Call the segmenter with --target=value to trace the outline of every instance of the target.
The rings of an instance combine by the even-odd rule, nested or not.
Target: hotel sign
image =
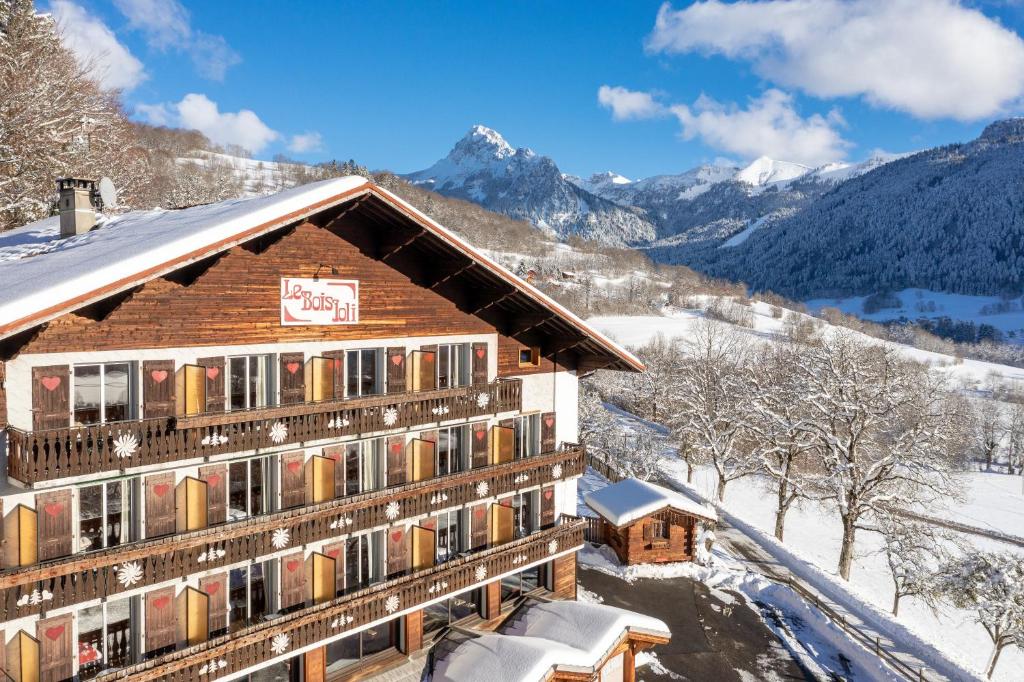
[[[322,278],[281,278],[281,322],[282,326],[297,326],[312,325],[319,326],[357,324],[359,320],[359,281],[346,279]]]

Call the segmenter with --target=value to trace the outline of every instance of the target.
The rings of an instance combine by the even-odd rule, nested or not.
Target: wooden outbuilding
[[[623,564],[660,563],[692,560],[695,554],[699,523],[713,524],[718,520],[714,510],[667,488],[633,478],[629,478],[584,495],[585,503],[599,515],[602,521],[602,536]]]

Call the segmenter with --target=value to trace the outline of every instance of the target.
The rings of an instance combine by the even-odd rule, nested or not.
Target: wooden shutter
[[[490,506],[491,517],[490,526],[490,536],[489,540],[492,545],[508,542],[514,539],[514,511],[509,503],[495,503]]]
[[[173,360],[153,360],[143,362],[142,382],[143,386],[143,412],[144,418],[159,418],[175,416],[175,364]]]
[[[187,586],[179,598],[183,613],[183,638],[189,647],[208,641],[210,634],[210,598],[205,592]]]
[[[472,343],[472,359],[471,363],[472,371],[472,384],[477,385],[486,384],[488,380],[488,345],[486,342]]]
[[[314,604],[320,604],[332,600],[337,592],[337,574],[336,559],[323,553],[313,552],[306,561],[307,598]]]
[[[33,431],[52,429],[67,428],[70,424],[70,369],[68,365],[58,365],[56,366],[34,367],[32,371],[32,401]]]
[[[434,566],[436,557],[436,533],[432,530],[418,526],[411,526],[411,570],[417,571]]]
[[[420,481],[435,477],[435,442],[418,438],[410,442],[412,451],[407,463],[407,482],[413,482]]]
[[[226,405],[225,397],[226,393],[226,362],[224,357],[210,357],[200,359],[196,362],[201,366],[205,367],[206,373],[206,412],[224,412]]]
[[[541,452],[553,452],[556,447],[556,414],[553,412],[542,413],[540,420],[541,442]]]
[[[407,449],[405,435],[389,436],[386,441],[387,453],[387,487],[405,484],[407,480]]]
[[[207,527],[209,522],[208,518],[209,504],[208,485],[203,481],[195,477],[187,476],[177,484],[175,495],[176,519],[176,531],[181,532],[188,532],[202,529]]]
[[[337,464],[334,459],[317,455],[313,455],[305,464],[305,500],[312,505],[334,499],[336,487],[336,472]]]
[[[305,454],[302,450],[281,454],[281,500],[282,510],[303,505],[305,500],[304,467]]]
[[[345,465],[344,461],[345,449],[345,445],[325,446],[323,452],[323,457],[334,461],[334,497],[339,498],[345,496]]]
[[[488,465],[488,426],[486,422],[482,422],[472,425],[471,429],[472,433],[471,438],[471,464],[472,468],[482,467]]]
[[[199,467],[199,478],[207,483],[208,507],[207,521],[209,525],[224,523],[227,519],[227,477],[228,473],[227,464]]]
[[[305,597],[305,563],[303,557],[303,552],[299,552],[280,558],[281,568],[281,608],[288,608],[303,604]]]
[[[474,505],[470,510],[470,548],[475,550],[486,546],[489,540],[488,531],[488,512],[487,503]]]
[[[175,587],[170,586],[164,588],[147,591],[145,597],[145,649],[147,653],[161,652],[173,648],[176,642],[176,620]]]
[[[425,345],[420,347],[420,361],[418,369],[419,373],[418,386],[418,390],[433,390],[437,388],[437,362],[438,344]]]
[[[387,385],[387,393],[391,394],[396,393],[403,393],[407,391],[406,376],[406,351],[404,347],[390,347],[386,349],[387,363],[387,371],[386,375]]]
[[[540,507],[541,511],[541,526],[546,528],[555,524],[555,496],[553,487],[542,487],[540,495],[541,497]]]
[[[38,557],[39,561],[70,555],[72,551],[72,511],[71,506],[72,496],[70,488],[63,490],[36,494],[36,507],[38,522]]]
[[[509,426],[504,426],[505,420],[498,425],[491,427],[490,448],[490,463],[495,465],[513,461],[515,454],[515,444],[514,431],[510,424]]]
[[[346,381],[344,365],[345,351],[341,350],[323,352],[323,356],[333,360],[334,384],[334,398],[339,399],[344,398]]]
[[[387,574],[390,576],[396,575],[408,570],[410,563],[409,538],[409,533],[403,528],[394,527],[388,531],[387,550]]]
[[[145,512],[146,518],[145,527],[146,537],[151,538],[174,533],[176,529],[175,496],[175,475],[172,471],[167,473],[150,475],[145,478]]]
[[[72,679],[75,655],[72,628],[72,614],[67,614],[36,622],[36,637],[40,642],[39,657],[39,682],[64,682]]]
[[[336,542],[324,546],[322,550],[323,554],[334,560],[335,569],[336,573],[335,578],[335,586],[338,591],[344,586],[345,574],[344,568],[345,554],[345,542]]]
[[[209,597],[209,628],[211,636],[216,636],[227,629],[228,601],[228,573],[221,573],[210,576],[206,576],[199,579],[199,589]]]
[[[282,353],[280,357],[280,402],[283,405],[301,403],[305,400],[304,367],[304,353]]]

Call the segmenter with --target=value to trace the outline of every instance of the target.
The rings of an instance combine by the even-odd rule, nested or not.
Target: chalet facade
[[[80,680],[359,680],[415,656],[455,623],[492,630],[528,598],[572,599],[583,526],[575,515],[576,483],[585,466],[577,438],[577,376],[596,368],[642,371],[639,361],[396,197],[361,178],[340,178],[264,197],[176,211],[130,213],[86,231],[74,229],[90,183],[62,184],[61,215],[0,236],[0,424],[7,477],[0,496],[3,519],[0,667],[16,682]]]

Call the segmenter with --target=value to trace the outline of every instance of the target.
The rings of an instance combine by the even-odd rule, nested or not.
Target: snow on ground
[[[770,216],[763,216],[755,220],[752,220],[746,228],[733,236],[719,246],[718,248],[734,247],[746,241],[749,236],[755,231],[764,225]]]

